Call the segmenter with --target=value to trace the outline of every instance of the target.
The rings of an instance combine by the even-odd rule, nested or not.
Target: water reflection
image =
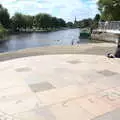
[[[70,29],[68,30],[63,30],[54,32],[42,33],[25,33],[13,35],[9,36],[9,40],[4,42],[0,44],[0,52],[14,51],[17,50],[21,49],[37,47],[41,46],[45,46],[62,45],[71,45],[72,41],[74,41],[74,44],[77,44],[78,42],[79,41],[79,43],[86,43],[89,41],[87,40],[79,40],[79,35],[80,31],[80,29]]]

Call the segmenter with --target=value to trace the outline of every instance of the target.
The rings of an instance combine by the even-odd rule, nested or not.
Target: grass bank
[[[6,40],[7,36],[7,31],[1,24],[0,27],[0,41],[2,41]]]

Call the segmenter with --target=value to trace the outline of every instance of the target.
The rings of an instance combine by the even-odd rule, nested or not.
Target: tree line
[[[120,21],[120,0],[98,0],[97,4],[98,6],[98,10],[100,11],[98,15],[97,13],[96,15],[93,19],[89,18],[88,19],[84,19],[78,22],[78,26],[81,28],[88,27],[94,28],[93,29],[98,27],[98,22],[101,21]]]
[[[8,10],[1,5],[0,6],[0,23],[4,28],[9,29],[13,31],[19,31],[25,29],[23,30],[28,29],[39,29],[37,30],[42,29],[47,30],[51,28],[55,28],[66,27],[67,25],[65,21],[66,20],[64,20],[61,18],[54,17],[48,14],[44,13],[40,13],[34,16],[29,15],[25,15],[21,13],[15,13],[13,17],[12,15],[11,19],[8,11]]]
[[[99,0],[98,3],[98,10],[99,8],[101,18],[99,18],[103,21],[120,21],[120,0]]]
[[[12,30],[17,31],[21,30],[22,29],[34,29],[41,30],[39,29],[47,30],[51,28],[55,28],[66,27],[66,23],[63,19],[55,17],[52,17],[51,15],[44,13],[40,13],[35,16],[25,15],[24,15],[20,13],[16,13],[11,19],[11,24]]]
[[[75,23],[69,22],[67,23],[61,18],[54,17],[48,14],[44,13],[40,13],[34,16],[28,15],[24,15],[20,13],[15,13],[15,15],[11,17],[7,9],[5,8],[0,4],[0,23],[4,28],[9,29],[13,31],[19,31],[23,29],[46,29],[46,30],[50,28],[55,29],[53,28],[68,27],[72,27],[70,28],[78,27],[82,28],[84,27],[88,27],[92,26],[93,28],[96,27],[97,27],[99,21],[120,21],[120,0],[98,0],[98,8],[100,12],[98,15],[97,13],[94,19],[92,19],[90,18],[79,21],[78,21]]]
[[[100,11],[98,15],[97,13],[96,15],[92,20],[91,18],[85,19],[82,20],[77,23],[80,28],[89,27],[93,28],[93,29],[98,27],[98,22],[101,21],[120,21],[120,0],[98,0],[97,4],[98,6],[98,10]]]

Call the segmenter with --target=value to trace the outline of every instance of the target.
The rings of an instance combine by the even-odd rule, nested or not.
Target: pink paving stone
[[[105,102],[111,105],[116,108],[116,107],[120,107],[120,87],[115,87],[117,88],[112,88],[99,93],[98,95],[98,99],[101,99]]]
[[[90,120],[94,118],[95,116],[79,106],[75,101],[69,101],[71,102],[67,102],[66,104],[57,104],[50,107],[50,109],[56,118],[56,120]]]
[[[105,102],[101,99],[98,99],[96,95],[90,95],[92,96],[85,97],[77,100],[78,105],[81,105],[79,106],[86,110],[90,113],[96,115],[94,116],[98,116],[104,114],[113,110],[114,110],[114,107],[111,105]]]

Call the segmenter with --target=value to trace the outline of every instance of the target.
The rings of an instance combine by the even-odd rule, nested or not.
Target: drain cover
[[[31,68],[25,67],[21,67],[23,68],[18,68],[14,70],[17,72],[27,72],[31,71]]]
[[[73,64],[77,64],[81,62],[77,60],[71,60],[73,61],[68,61],[68,63]]]
[[[29,85],[29,86],[33,92],[39,92],[49,90],[55,88],[53,85],[47,82],[41,82],[43,83],[33,84]]]
[[[107,70],[105,70],[97,72],[105,76],[111,76],[119,74],[119,73]]]

